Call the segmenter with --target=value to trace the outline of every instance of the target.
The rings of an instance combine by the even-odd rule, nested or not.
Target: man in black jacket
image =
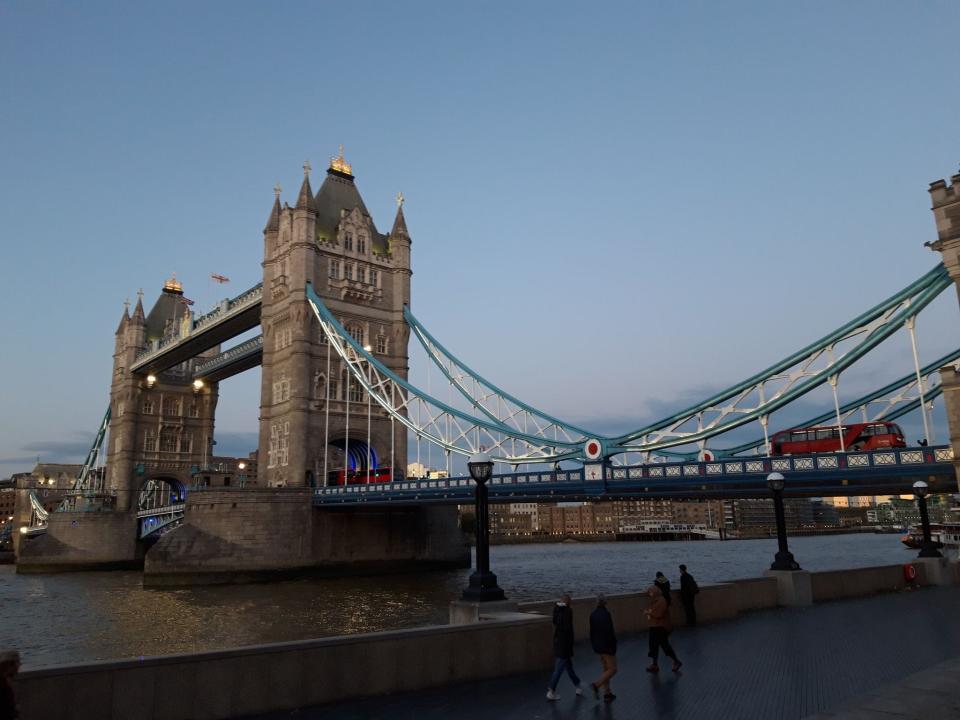
[[[590,616],[590,637],[593,650],[599,655],[603,671],[601,675],[595,682],[591,683],[594,699],[599,699],[600,690],[603,690],[603,698],[605,702],[612,702],[616,696],[612,693],[609,682],[612,677],[617,673],[616,653],[617,643],[612,617],[607,608],[606,598],[602,594],[597,597],[597,606]]]
[[[681,572],[680,581],[680,593],[686,616],[687,626],[696,626],[696,619],[695,596],[699,591],[698,585],[692,575],[687,572],[686,565],[682,564],[678,566]]]
[[[553,615],[554,633],[554,647],[555,667],[549,682],[546,697],[550,701],[559,700],[559,696],[556,691],[561,676],[565,670],[576,687],[576,695],[582,695],[582,687],[581,682],[574,669],[572,661],[574,640],[573,618],[570,595],[565,592],[554,607]]]

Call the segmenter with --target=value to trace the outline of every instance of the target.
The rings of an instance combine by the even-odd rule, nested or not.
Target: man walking
[[[555,666],[549,682],[546,698],[551,701],[559,700],[560,696],[556,691],[561,676],[565,670],[575,686],[577,695],[582,695],[582,687],[581,682],[574,669],[572,660],[574,640],[573,618],[570,595],[565,592],[554,607],[553,617],[554,631],[554,648]]]
[[[687,568],[685,564],[680,564],[679,568],[681,572],[680,581],[680,594],[686,617],[687,626],[696,626],[696,618],[695,597],[699,592],[698,586],[692,575],[687,572]]]
[[[611,614],[607,608],[607,602],[605,596],[601,594],[597,598],[597,606],[590,616],[590,638],[594,652],[599,655],[603,673],[591,686],[595,700],[599,700],[600,691],[603,690],[603,701],[610,703],[617,697],[611,691],[609,681],[617,673],[616,650],[617,643]]]

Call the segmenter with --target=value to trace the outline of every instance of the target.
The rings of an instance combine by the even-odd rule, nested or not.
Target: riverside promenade
[[[520,675],[256,716],[260,720],[361,720],[432,720],[496,718],[500,720],[654,718],[677,720],[798,720],[812,716],[842,720],[917,718],[960,718],[960,701],[955,691],[960,679],[960,653],[960,586],[908,590],[858,599],[829,602],[803,608],[778,608],[746,613],[731,621],[676,630],[671,639],[684,664],[681,674],[674,675],[662,659],[659,675],[646,674],[646,632],[621,638],[618,656],[620,671],[612,682],[617,699],[609,705],[592,700],[588,684],[599,672],[599,662],[583,641],[576,648],[575,665],[584,683],[585,695],[577,698],[567,677],[562,678],[558,703],[544,700],[548,671]],[[484,647],[463,647],[463,653],[484,653]]]

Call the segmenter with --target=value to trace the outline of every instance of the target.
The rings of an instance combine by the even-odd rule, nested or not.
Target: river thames
[[[50,575],[16,575],[13,566],[0,566],[0,648],[19,648],[26,667],[117,658],[168,654],[408,627],[446,622],[448,602],[460,596],[470,570],[338,579],[309,578],[268,583],[165,589],[144,589],[139,572],[105,572]],[[700,584],[762,575],[777,548],[775,540],[519,545],[492,546],[490,562],[509,598],[520,600],[551,598],[566,590],[575,595],[637,591],[649,584],[659,569],[678,585],[678,563],[686,563]],[[853,534],[790,539],[791,548],[804,570],[827,570],[909,562],[917,554],[901,545],[898,535]]]

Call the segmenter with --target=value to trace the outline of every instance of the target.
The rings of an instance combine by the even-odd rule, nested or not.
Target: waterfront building
[[[736,532],[742,537],[765,536],[777,531],[773,499],[743,499],[735,501],[734,522]],[[796,532],[814,527],[814,518],[813,505],[808,498],[784,498],[785,521],[788,532]]]

